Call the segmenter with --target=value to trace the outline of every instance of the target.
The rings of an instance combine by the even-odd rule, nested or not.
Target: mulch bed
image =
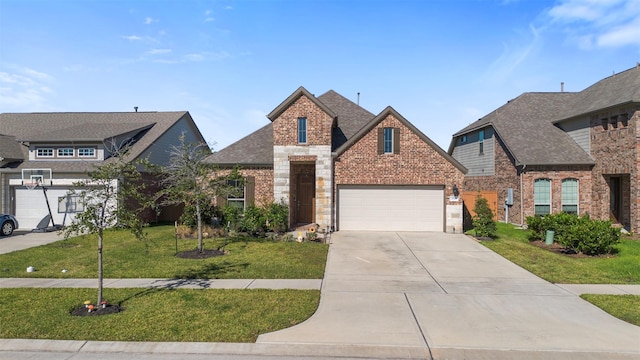
[[[198,249],[189,250],[180,252],[176,254],[176,257],[190,259],[203,259],[208,258],[225,255],[226,253],[225,251],[216,249],[204,249],[201,253]]]
[[[87,308],[83,305],[70,311],[71,316],[93,316],[106,315],[118,313],[124,310],[124,309],[117,305],[108,304],[107,306],[103,308],[99,306],[90,312],[89,312]]]

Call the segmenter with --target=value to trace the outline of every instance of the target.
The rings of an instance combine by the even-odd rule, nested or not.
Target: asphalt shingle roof
[[[143,130],[148,129],[144,135],[130,148],[129,157],[135,158],[151,148],[156,140],[160,137],[181,119],[186,118],[193,121],[187,111],[174,111],[170,112],[107,112],[101,113],[93,112],[27,113],[0,113],[0,133],[13,137],[15,141],[60,143],[77,141],[102,142],[116,136],[127,134],[132,135]],[[75,161],[30,161],[26,158],[16,169],[27,168],[50,168],[58,172],[83,172],[91,169],[93,162]],[[197,133],[198,138],[203,139],[201,134]],[[0,142],[4,143],[7,137],[3,141],[0,137]],[[0,143],[0,148],[6,146]]]
[[[322,108],[337,119],[337,126],[333,131],[333,140],[332,149],[335,150],[353,136],[372,119],[376,116],[333,90],[331,90],[316,98],[302,87],[301,87],[269,114],[269,118],[275,118],[286,109],[287,105],[301,95],[309,96]],[[270,123],[264,127],[211,155],[205,160],[209,163],[221,165],[273,165],[273,131],[272,124]]]
[[[449,150],[451,154],[456,140],[459,136],[491,125],[515,159],[516,165],[556,165],[579,164],[594,164],[594,160],[567,134],[554,124],[604,109],[632,102],[640,103],[640,65],[630,69],[603,79],[582,91],[573,93],[525,93],[454,134]]]
[[[454,139],[460,135],[486,127],[492,126],[515,160],[516,165],[530,165],[593,164],[593,159],[567,134],[551,123],[559,111],[573,99],[576,93],[524,93],[486,116],[466,127],[454,135]]]
[[[24,154],[21,148],[21,145],[16,141],[15,137],[11,136],[4,135],[0,135],[0,159],[10,159],[15,160],[24,159]]]

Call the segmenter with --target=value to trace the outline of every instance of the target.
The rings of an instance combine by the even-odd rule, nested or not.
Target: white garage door
[[[444,187],[438,186],[338,186],[338,230],[345,230],[409,231],[444,231]]]
[[[15,193],[16,215],[20,228],[25,230],[36,229],[41,222],[46,227],[46,221],[49,215],[45,198],[42,188],[38,187],[32,190],[22,188],[16,188]],[[47,195],[51,208],[51,210],[55,224],[69,224],[71,214],[67,214],[65,219],[65,207],[59,208],[59,198],[63,197],[66,198],[69,188],[47,188]]]

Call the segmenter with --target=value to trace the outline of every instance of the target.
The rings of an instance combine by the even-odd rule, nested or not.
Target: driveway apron
[[[259,336],[258,343],[321,344],[426,348],[435,358],[464,357],[470,351],[493,358],[511,358],[518,352],[529,355],[542,353],[557,358],[634,358],[640,354],[640,328],[617,319],[569,292],[533,275],[462,234],[391,232],[342,232],[333,233],[318,311],[309,320],[295,327]]]

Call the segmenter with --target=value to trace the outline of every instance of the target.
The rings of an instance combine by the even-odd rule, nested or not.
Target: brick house
[[[640,231],[640,189],[638,185],[640,160],[640,65],[601,80],[579,92],[525,93],[454,134],[448,152],[469,170],[464,181],[466,206],[471,207],[468,201],[479,193],[496,196],[494,206],[500,220],[521,224],[525,222],[528,215],[562,212],[589,214],[596,219],[610,219],[632,231]]]
[[[349,230],[434,231],[460,232],[462,228],[462,205],[457,196],[461,188],[466,169],[390,106],[376,116],[332,90],[316,97],[301,86],[268,115],[269,124],[231,145],[211,155],[206,161],[222,168],[240,167],[246,182],[244,195],[226,200],[240,202],[243,206],[273,202],[283,202],[289,206],[289,226],[293,227],[306,224],[317,224],[321,230]]]

